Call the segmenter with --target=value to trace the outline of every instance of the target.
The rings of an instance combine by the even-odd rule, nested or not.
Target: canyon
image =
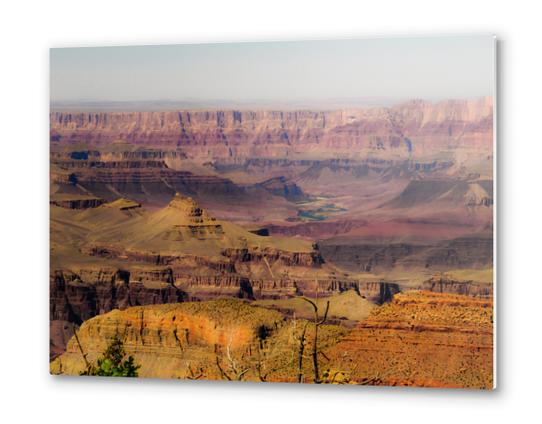
[[[79,324],[95,315],[130,306],[160,303],[174,303],[185,300],[205,300],[223,296],[253,299],[278,298],[305,295],[327,295],[353,288],[371,301],[383,303],[400,290],[396,284],[374,280],[360,279],[325,262],[316,245],[305,240],[257,235],[234,224],[213,218],[192,199],[176,195],[165,208],[152,212],[143,209],[139,204],[122,199],[85,210],[63,208],[55,205],[51,206],[51,222],[54,243],[59,244],[52,247],[50,290],[51,321],[66,321]],[[62,339],[51,341],[56,346],[62,346]]]
[[[125,328],[125,348],[143,362],[142,376],[191,378],[194,369],[205,369],[207,378],[223,378],[215,364],[217,351],[224,353],[228,343],[215,330],[196,330],[208,318],[227,333],[238,334],[242,343],[233,350],[251,364],[250,378],[257,379],[255,352],[266,343],[280,343],[283,355],[292,356],[292,326],[312,320],[301,298],[312,298],[322,309],[326,298],[350,312],[342,314],[333,305],[321,337],[328,358],[341,350],[359,359],[362,351],[375,352],[360,373],[348,371],[351,367],[334,356],[331,365],[356,383],[490,388],[487,354],[471,354],[476,346],[487,353],[492,335],[485,312],[493,309],[493,102],[491,98],[431,102],[414,100],[393,106],[327,110],[52,110],[50,114],[50,345],[52,373],[77,373],[81,365],[73,331],[77,331],[91,358],[96,358],[115,328]],[[421,358],[431,352],[430,340],[438,340],[455,356],[449,373]],[[274,356],[270,381],[292,381],[292,364]],[[375,359],[379,351],[394,352],[400,371],[384,376],[384,363]],[[454,307],[484,320],[482,333],[476,333],[467,321],[455,322]],[[469,362],[479,373],[459,380],[456,374]],[[239,322],[230,316],[233,310],[244,310],[255,322]],[[274,335],[266,342],[257,335],[260,327]],[[405,371],[409,367],[422,366],[417,378]],[[422,350],[417,352],[414,331],[420,333]],[[213,315],[212,307],[223,309],[225,318]],[[195,337],[186,347],[185,330]],[[389,328],[384,328],[388,311],[392,311]],[[404,340],[404,350],[396,349],[397,339]],[[158,356],[165,361],[163,370],[156,364]],[[411,312],[415,317],[411,327],[406,326]],[[303,372],[310,375],[308,363]]]

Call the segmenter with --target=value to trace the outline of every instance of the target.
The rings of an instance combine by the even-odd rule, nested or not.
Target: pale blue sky
[[[99,100],[112,101],[183,100],[201,101],[218,99],[236,102],[258,101],[279,102],[363,98],[391,98],[395,99],[418,98],[431,99],[476,97],[491,95],[493,87],[494,45],[492,36],[390,38],[363,40],[350,40],[174,45],[51,49],[51,101]]]

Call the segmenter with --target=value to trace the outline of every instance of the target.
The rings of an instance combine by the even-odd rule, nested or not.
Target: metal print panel
[[[242,381],[490,389],[494,387],[494,131],[495,41],[487,36],[51,49],[50,174],[50,370],[52,374]]]

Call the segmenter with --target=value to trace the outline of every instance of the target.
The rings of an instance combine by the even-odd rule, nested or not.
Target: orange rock
[[[327,353],[332,362],[336,362],[339,369],[350,371],[351,380],[366,384],[437,387],[456,387],[490,389],[493,385],[493,302],[489,299],[476,299],[468,296],[425,292],[398,293],[390,304],[377,309],[353,331]]]

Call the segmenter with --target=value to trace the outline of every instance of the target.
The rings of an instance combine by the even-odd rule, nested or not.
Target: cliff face
[[[164,158],[136,160],[138,158],[121,159],[127,152],[115,155],[114,159],[108,158],[108,154],[102,154],[92,159],[74,159],[52,155],[51,160],[52,167],[51,174],[51,182],[58,185],[57,192],[66,195],[79,189],[109,201],[116,200],[121,192],[124,196],[141,201],[145,201],[170,198],[176,191],[189,195],[195,195],[211,197],[247,198],[247,194],[244,189],[238,186],[228,179],[213,175],[197,175],[188,171],[180,171],[175,169],[175,161],[180,159],[169,156]],[[55,204],[65,207],[70,207],[64,203],[55,200]],[[137,156],[145,156],[149,151],[141,151]],[[176,157],[175,152],[168,152]]]
[[[410,269],[425,269],[430,268],[434,270],[461,268],[484,268],[491,267],[493,263],[493,239],[488,236],[473,236],[422,244],[418,243],[360,243],[353,240],[334,244],[333,240],[320,243],[320,248],[324,257],[345,269],[356,271],[370,271],[390,269],[400,267]]]
[[[166,270],[157,270],[151,273],[155,282],[154,287],[140,280],[130,280],[130,278],[142,278],[136,274],[121,270],[107,270],[103,269],[95,272],[87,271],[80,275],[69,272],[56,271],[50,278],[50,315],[52,320],[60,320],[73,322],[79,324],[95,315],[105,313],[115,309],[124,309],[130,306],[181,302],[188,299],[186,293],[173,285],[171,281],[171,274]]]
[[[327,296],[353,288],[364,297],[373,302],[380,304],[390,301],[400,290],[399,284],[378,282],[362,282],[354,280],[342,280],[329,277],[317,280],[280,278],[274,279],[253,279],[234,272],[211,275],[191,275],[184,267],[159,269],[143,272],[110,269],[82,270],[77,274],[65,271],[55,271],[50,279],[50,318],[54,321],[64,321],[79,324],[94,316],[116,309],[125,309],[130,306],[175,303],[189,300],[206,300],[223,296],[252,299],[279,299],[297,295],[314,296]]]
[[[339,154],[349,156],[365,151],[379,152],[386,151],[407,155],[460,147],[479,148],[490,148],[492,141],[492,99],[483,99],[470,101],[448,101],[435,104],[419,101],[415,101],[389,108],[378,108],[330,111],[184,111],[152,112],[104,112],[100,113],[70,112],[51,112],[51,141],[57,143],[86,143],[97,146],[103,146],[119,140],[147,146],[180,147],[191,157],[208,158],[287,157],[301,152],[306,153],[312,152],[335,157]]]
[[[458,280],[444,276],[435,276],[421,284],[421,289],[433,292],[458,294],[484,298],[493,298],[493,283],[485,283],[475,282],[471,280],[463,281]]]
[[[128,271],[124,269],[103,268],[99,269],[82,269],[78,274],[67,271],[55,271],[50,278],[50,327],[51,359],[65,352],[67,342],[73,334],[74,325],[79,325],[97,315],[102,315],[115,309],[124,310],[133,306],[172,304],[188,301],[205,301],[223,297],[251,299],[278,299],[301,295],[308,296],[328,296],[354,288],[361,296],[377,304],[382,304],[391,300],[400,290],[399,285],[392,283],[339,280],[328,277],[317,280],[277,278],[273,279],[250,278],[235,272],[215,271],[214,275],[195,275],[183,265],[171,268],[159,268],[143,271]]]
[[[310,199],[295,182],[289,180],[282,176],[267,180],[257,185],[263,188],[270,193],[279,196],[283,197],[290,201],[296,202]]]
[[[102,270],[96,271],[86,270],[80,275],[65,271],[55,271],[50,278],[50,329],[51,353],[53,357],[63,352],[69,339],[73,334],[73,324],[78,325],[98,314],[102,314],[115,309],[125,309],[130,306],[181,302],[188,299],[187,294],[178,288],[171,284],[171,276],[167,271],[157,270],[146,275],[139,275],[122,270]],[[136,280],[130,281],[130,278],[150,278],[158,282],[162,280],[161,284],[156,282],[152,285]]]
[[[70,209],[85,209],[98,207],[104,203],[103,199],[93,197],[79,198],[75,197],[71,198],[54,197],[50,200],[50,204]]]

